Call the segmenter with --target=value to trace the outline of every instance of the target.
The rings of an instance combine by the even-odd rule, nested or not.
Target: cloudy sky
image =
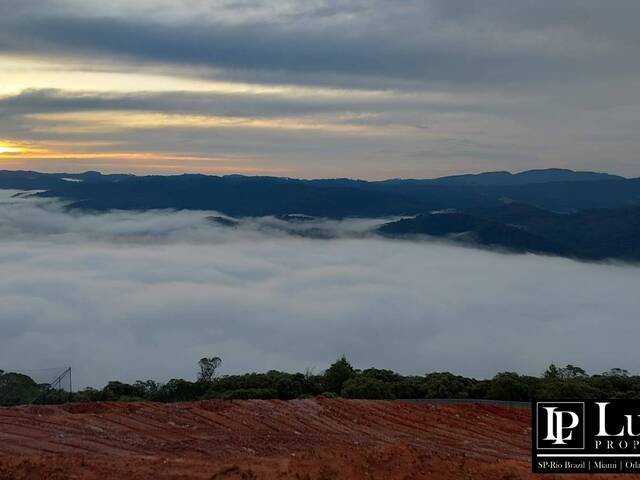
[[[320,227],[344,234],[333,240],[306,239],[263,228],[271,219],[255,219],[240,229],[227,229],[204,219],[213,212],[156,211],[95,214],[66,211],[56,200],[11,199],[12,192],[0,191],[0,324],[0,369],[32,373],[40,368],[73,365],[76,386],[103,386],[108,380],[195,378],[197,360],[206,354],[223,357],[222,374],[276,369],[320,372],[343,353],[359,368],[390,368],[410,375],[442,370],[483,378],[508,370],[540,375],[550,363],[580,365],[595,374],[616,366],[638,373],[640,356],[637,348],[640,280],[637,266],[586,263],[533,255],[508,255],[432,242],[391,241],[361,234],[376,223],[351,220],[340,222],[319,221]]]
[[[283,0],[109,0],[0,0],[0,168],[50,171],[187,172],[267,174],[301,177],[430,177],[454,173],[551,167],[598,170],[639,177],[640,67],[637,56],[640,45],[640,3],[634,0],[559,0],[544,2],[536,0],[409,0],[398,2],[371,0],[311,0],[303,2]]]

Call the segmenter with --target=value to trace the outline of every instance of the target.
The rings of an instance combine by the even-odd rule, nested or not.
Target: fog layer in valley
[[[216,212],[117,212],[102,215],[65,211],[57,201],[14,198],[5,190],[0,197],[0,370],[22,370],[72,365],[78,385],[101,386],[109,380],[194,378],[197,360],[206,354],[223,357],[222,374],[279,369],[290,371],[321,370],[344,352],[357,367],[391,368],[406,374],[445,370],[485,378],[505,369],[539,375],[550,362],[579,364],[592,373],[615,367],[634,369],[638,362],[640,268],[636,267],[581,263],[566,259],[527,255],[508,255],[438,243],[385,240],[366,233],[384,220],[317,221],[310,228],[338,237],[327,241],[288,234],[282,228],[303,228],[277,219],[251,220],[234,229],[207,220]]]

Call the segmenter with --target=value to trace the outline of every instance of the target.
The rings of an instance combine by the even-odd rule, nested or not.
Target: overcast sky
[[[229,229],[204,220],[212,212],[114,212],[100,215],[65,211],[58,202],[11,199],[9,193],[0,191],[0,325],[0,369],[32,372],[37,369],[72,365],[76,386],[102,386],[109,380],[133,381],[148,378],[165,381],[173,377],[194,378],[199,357],[216,354],[223,358],[222,374],[279,369],[288,371],[323,370],[340,355],[346,354],[358,368],[390,368],[410,375],[442,370],[483,378],[507,370],[540,375],[550,363],[580,365],[593,374],[618,366],[639,374],[640,354],[637,348],[640,280],[637,266],[584,263],[567,259],[530,255],[507,255],[439,243],[398,241],[355,235],[374,224],[360,221],[320,222],[320,226],[346,235],[333,241],[304,239],[261,228],[269,219],[254,219],[245,228]]]
[[[406,0],[399,2],[368,0],[287,1],[283,0],[109,0],[0,0],[0,168],[55,171],[188,172],[268,174],[301,177],[433,177],[452,173],[556,167],[605,171],[639,177],[640,121],[639,3],[635,0],[482,0]]]

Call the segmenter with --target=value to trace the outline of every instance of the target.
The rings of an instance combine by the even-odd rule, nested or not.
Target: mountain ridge
[[[0,171],[0,189],[42,190],[41,196],[62,198],[76,208],[97,210],[194,209],[219,211],[228,215],[249,216],[300,214],[333,218],[418,214],[441,209],[495,208],[507,202],[525,203],[548,210],[566,213],[592,208],[615,208],[640,205],[640,179],[629,179],[603,173],[581,172],[559,169],[545,169],[515,173],[499,173],[500,181],[496,184],[495,173],[465,175],[429,180],[396,180],[370,181],[343,178],[306,180],[283,177],[234,175],[218,176],[200,174],[160,175],[103,174],[99,172],[71,173],[45,173],[26,171]],[[477,178],[488,178],[492,180],[478,183]],[[533,178],[533,183],[520,183]]]
[[[384,235],[403,238],[420,235],[451,238],[471,244],[519,252],[533,252],[593,260],[609,258],[640,261],[640,179],[629,179],[590,172],[577,172],[555,169],[522,172],[515,183],[495,185],[495,175],[488,173],[494,184],[482,185],[476,182],[413,180],[368,181],[349,179],[322,179],[312,180],[238,175],[212,176],[199,174],[138,176],[125,174],[103,175],[98,172],[75,174],[54,174],[0,171],[0,188],[37,191],[36,196],[62,198],[69,208],[94,211],[163,209],[216,211],[233,218],[272,216],[285,219],[295,216],[323,217],[337,219],[353,217],[379,218],[409,216],[414,217],[386,224],[378,232]],[[533,176],[537,180],[532,183],[516,183]],[[500,173],[501,182],[508,177]]]
[[[422,235],[445,238],[464,243],[499,248],[515,252],[532,252],[590,260],[619,259],[629,261],[640,261],[640,206],[614,209],[590,209],[571,214],[558,214],[522,204],[510,204],[494,209],[481,209],[473,211],[457,211],[422,214],[412,218],[407,218],[385,224],[378,228],[378,232],[384,236],[396,238],[412,238]]]

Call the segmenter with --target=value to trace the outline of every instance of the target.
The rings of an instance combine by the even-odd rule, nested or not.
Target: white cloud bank
[[[101,386],[110,379],[129,381],[146,378],[194,377],[197,359],[210,353],[223,357],[222,373],[282,369],[290,371],[321,370],[343,352],[359,367],[392,368],[407,374],[443,370],[485,378],[505,369],[538,375],[550,362],[578,364],[595,373],[615,366],[634,370],[638,360],[640,270],[636,267],[592,264],[532,255],[505,255],[443,244],[391,241],[359,235],[373,222],[331,224],[333,229],[361,237],[314,241],[255,228],[226,229],[203,219],[212,212],[124,212],[101,215],[66,214],[55,202],[9,199],[5,193],[0,202],[0,369],[29,369],[71,364],[79,385]]]

